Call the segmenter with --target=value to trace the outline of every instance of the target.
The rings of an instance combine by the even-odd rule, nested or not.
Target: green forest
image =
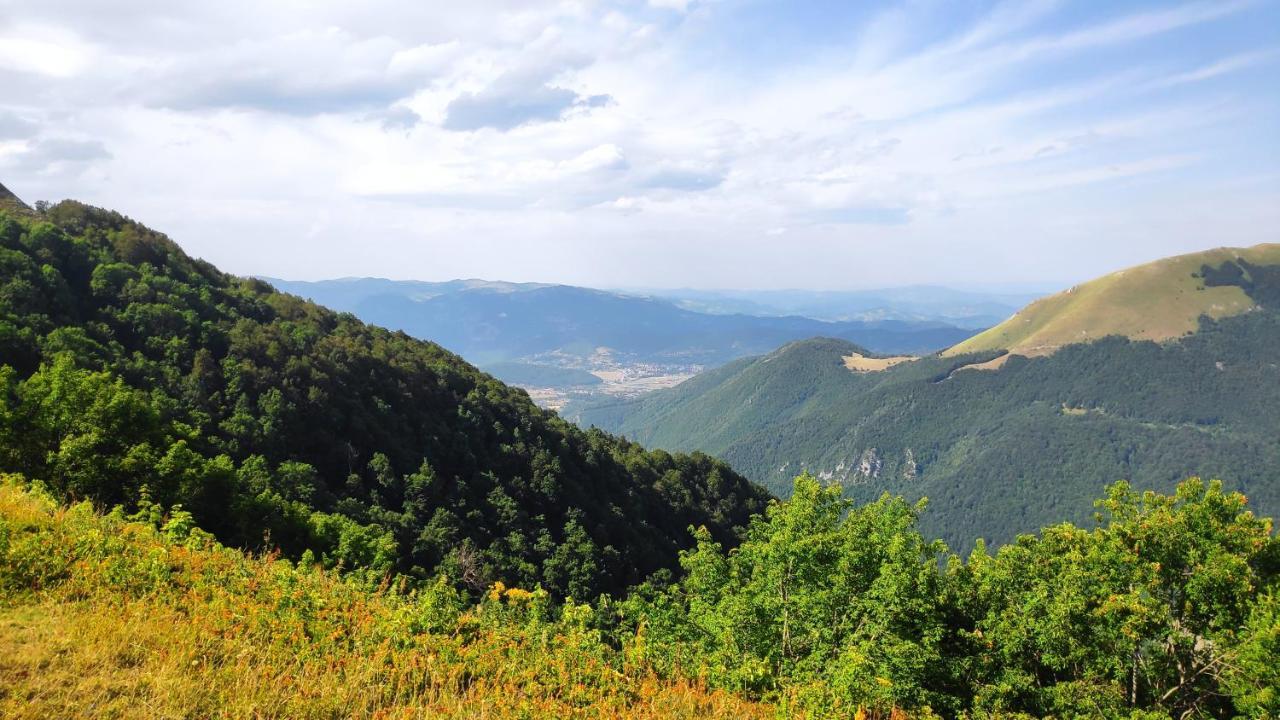
[[[1202,317],[1200,331],[1166,344],[1115,337],[1068,346],[1047,357],[1012,357],[997,371],[957,369],[997,355],[926,356],[882,372],[850,373],[841,358],[863,349],[840,340],[818,339],[792,344],[768,355],[723,366],[670,389],[628,400],[565,408],[565,415],[652,446],[675,450],[701,450],[723,458],[743,474],[780,494],[787,492],[792,475],[804,470],[843,484],[851,497],[865,503],[886,492],[932,500],[922,526],[958,547],[968,547],[977,536],[999,544],[1058,520],[1087,521],[1098,488],[1124,478],[1138,487],[1170,492],[1181,479],[1197,474],[1221,478],[1228,486],[1246,492],[1266,515],[1280,513],[1280,363],[1280,311],[1264,309],[1215,321]],[[1259,303],[1271,286],[1258,283]]]
[[[437,346],[368,325],[189,258],[168,238],[114,213],[68,202],[0,216],[0,714],[33,718],[77,714],[90,704],[105,716],[266,717],[1104,718],[1262,718],[1280,715],[1280,539],[1243,493],[1187,474],[1165,494],[1078,477],[1096,500],[1094,518],[1019,535],[992,552],[981,540],[959,555],[922,524],[937,506],[906,493],[851,498],[843,486],[800,472],[780,501],[709,455],[656,452],[598,430],[581,430]],[[1062,401],[1086,408],[1113,385],[1077,385]],[[1231,427],[1240,420],[1225,408],[1179,421]],[[909,370],[940,388],[954,383],[922,360]],[[1263,388],[1236,405],[1245,414],[1269,400]],[[939,461],[921,449],[921,467]]]
[[[310,555],[328,566],[425,577],[441,569],[479,589],[498,579],[582,598],[623,588],[662,568],[673,568],[691,525],[705,525],[724,542],[764,504],[768,494],[709,456],[656,453],[597,431],[583,431],[534,405],[524,392],[504,385],[436,345],[361,323],[250,279],[234,278],[184,254],[171,240],[115,213],[65,201],[39,214],[0,214],[0,469],[45,480],[62,497],[135,508],[142,501],[181,507],[223,542],[251,549],[278,548],[291,557]]]

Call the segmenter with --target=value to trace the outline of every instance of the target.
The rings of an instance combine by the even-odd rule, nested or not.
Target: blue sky
[[[920,283],[966,286],[1058,286],[1156,257],[1215,246],[1280,240],[1280,0],[1169,2],[949,1],[890,3],[703,0],[595,1],[487,0],[453,3],[254,1],[188,3],[153,0],[8,0],[0,11],[0,181],[29,200],[73,197],[120,210],[168,233],[192,252],[234,272],[304,279],[357,275],[426,279],[477,277],[614,286],[859,288]]]

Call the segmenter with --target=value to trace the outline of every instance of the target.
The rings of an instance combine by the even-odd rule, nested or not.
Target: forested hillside
[[[674,563],[692,525],[706,525],[726,543],[768,495],[709,456],[656,453],[597,431],[583,431],[535,407],[524,392],[504,385],[434,344],[371,326],[252,280],[234,278],[186,255],[169,239],[118,214],[66,201],[39,214],[22,210],[0,215],[0,469],[43,479],[62,499],[90,499],[101,506],[180,505],[203,527],[230,544],[314,557],[327,565],[424,577],[439,569],[477,589],[499,580],[581,597],[622,588]]]
[[[1253,310],[1218,320],[1202,317],[1197,332],[1166,343],[1115,337],[1064,346],[1048,357],[1003,356],[1000,351],[920,359],[877,372],[851,372],[843,359],[866,351],[843,341],[819,339],[792,344],[758,359],[742,361],[636,400],[566,408],[566,415],[657,447],[711,452],[778,492],[785,492],[790,476],[804,469],[841,483],[855,500],[871,500],[884,491],[931,499],[922,527],[960,545],[979,537],[1002,542],[1041,525],[1063,519],[1084,521],[1095,487],[1120,479],[1164,491],[1189,474],[1212,475],[1247,494],[1262,513],[1276,514],[1280,502],[1280,313],[1271,295],[1280,284],[1265,266],[1248,270],[1229,264],[1196,268],[1209,284],[1235,283],[1231,289],[1249,298]]]

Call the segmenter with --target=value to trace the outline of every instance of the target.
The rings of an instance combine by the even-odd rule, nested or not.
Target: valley
[[[1004,296],[942,289],[867,291],[860,302],[909,319],[821,319],[797,315],[706,312],[737,307],[716,305],[694,311],[680,305],[677,299],[568,286],[474,280],[426,282],[352,278],[310,282],[268,279],[275,287],[353,314],[366,321],[440,343],[501,378],[527,390],[538,404],[553,409],[598,399],[625,398],[673,386],[702,371],[800,339],[820,335],[846,338],[878,351],[923,353],[935,351],[973,335],[974,327],[949,324],[951,315],[965,315],[972,307],[1001,308]],[[844,296],[795,291],[787,294],[800,307],[820,311]],[[600,383],[580,374],[594,373]]]
[[[695,376],[705,368],[699,365],[684,366],[649,363],[621,363],[611,359],[611,354],[602,348],[597,351],[587,363],[569,359],[564,366],[520,363],[521,368],[568,368],[585,371],[596,380],[585,380],[580,377],[548,382],[533,378],[522,378],[511,364],[485,367],[487,371],[528,392],[532,400],[540,406],[552,410],[561,410],[571,402],[582,403],[610,399],[634,398],[654,391],[673,387]],[[586,370],[582,365],[595,369]]]

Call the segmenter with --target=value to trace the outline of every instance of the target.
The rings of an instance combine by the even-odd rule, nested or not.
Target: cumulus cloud
[[[384,106],[406,97],[440,70],[440,62],[422,62],[421,48],[406,50],[388,37],[357,39],[338,29],[295,33],[266,41],[244,42],[156,69],[142,78],[135,92],[154,106],[180,110],[227,108],[252,109],[299,115],[349,111]]]
[[[517,73],[510,73],[502,77],[481,91],[461,94],[449,103],[445,110],[444,129],[456,131],[470,131],[488,128],[505,131],[529,124],[558,121],[572,110],[602,107],[610,103],[610,96],[603,94],[584,96],[572,90],[552,85],[538,77]]]
[[[398,105],[371,116],[379,120],[382,128],[388,130],[410,130],[421,122],[421,117],[411,109],[402,105]]]
[[[76,39],[74,35],[56,27],[22,24],[9,27],[7,32],[0,34],[0,66],[47,77],[64,78],[73,76],[84,69],[90,62],[92,55],[91,49]]]
[[[36,123],[15,113],[0,111],[0,141],[15,139],[25,139],[34,136],[38,128]]]
[[[30,142],[21,150],[0,157],[0,165],[19,176],[28,173],[50,176],[59,176],[79,172],[96,162],[110,159],[112,155],[100,141],[69,138],[54,137],[40,139]]]

